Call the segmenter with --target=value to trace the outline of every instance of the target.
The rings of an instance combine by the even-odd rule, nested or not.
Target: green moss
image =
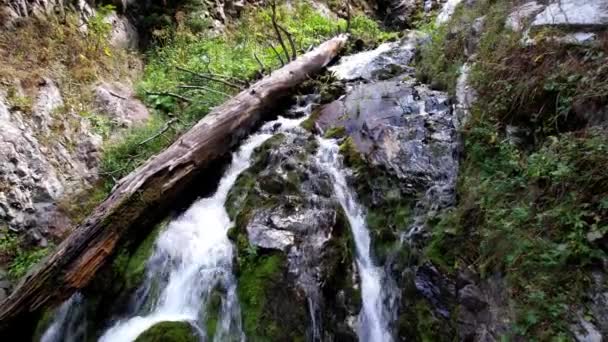
[[[258,341],[303,340],[307,330],[307,313],[304,303],[294,302],[294,294],[290,288],[286,279],[287,263],[286,256],[281,253],[273,253],[265,255],[258,255],[250,250],[243,250],[239,247],[241,259],[238,278],[238,292],[242,307],[244,331],[249,340]]]
[[[316,109],[308,118],[301,123],[301,127],[305,129],[310,132],[314,132],[316,128],[315,125],[316,125],[316,121],[319,117],[322,112],[321,109]]]
[[[205,313],[205,323],[207,335],[208,340],[213,340],[217,327],[220,318],[221,308],[221,294],[215,289],[211,294]]]
[[[329,139],[336,138],[341,138],[345,136],[346,136],[346,131],[345,127],[341,126],[336,126],[338,127],[333,127],[329,129],[325,132],[324,137]]]
[[[147,330],[138,337],[134,342],[198,342],[200,338],[193,327],[187,322],[162,322],[156,324]]]

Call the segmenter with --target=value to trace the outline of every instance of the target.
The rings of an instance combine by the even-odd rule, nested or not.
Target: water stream
[[[213,341],[240,341],[245,340],[241,327],[241,316],[236,290],[236,281],[232,272],[233,246],[227,235],[227,231],[232,225],[224,206],[229,191],[239,175],[249,167],[253,150],[273,135],[276,126],[282,132],[298,125],[305,119],[287,119],[281,117],[264,125],[260,132],[249,137],[233,155],[232,162],[222,178],[216,192],[210,197],[201,199],[195,203],[179,218],[171,222],[156,242],[154,253],[148,263],[146,280],[137,294],[146,298],[136,298],[139,308],[135,314],[118,322],[103,334],[100,341],[105,342],[132,341],[154,324],[165,321],[189,321],[205,336],[205,320],[213,293],[221,295],[221,305],[218,324]],[[156,298],[150,295],[155,287],[160,295]],[[162,281],[164,274],[167,280]]]
[[[81,293],[76,293],[61,305],[55,315],[54,319],[51,324],[44,333],[41,338],[40,342],[77,342],[86,340],[86,320],[84,307],[83,303],[84,299]]]
[[[352,232],[356,248],[356,261],[361,280],[361,294],[363,305],[359,317],[357,332],[360,341],[392,342],[392,335],[388,328],[388,315],[384,301],[383,285],[386,275],[382,267],[374,263],[371,254],[371,241],[369,231],[366,224],[365,210],[357,201],[354,192],[349,186],[346,179],[345,169],[342,165],[339,147],[335,141],[319,138],[319,150],[317,154],[317,159],[319,163],[330,175],[333,181],[334,194],[346,213]]]

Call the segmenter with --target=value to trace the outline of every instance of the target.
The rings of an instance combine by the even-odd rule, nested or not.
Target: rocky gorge
[[[607,180],[602,171],[606,149],[606,35],[608,8],[601,0],[559,0],[555,2],[496,2],[479,0],[459,2],[352,1],[350,9],[330,1],[303,5],[288,1],[285,11],[312,11],[322,18],[346,18],[353,11],[374,15],[399,34],[376,31],[385,38],[374,41],[355,27],[346,53],[320,75],[305,84],[239,144],[217,169],[197,182],[192,201],[177,205],[165,220],[124,241],[91,283],[60,305],[47,307],[23,325],[33,332],[27,338],[44,341],[435,341],[556,340],[603,341],[608,334],[608,289],[606,284]],[[180,128],[171,128],[177,115],[191,115],[186,103],[202,100],[191,93],[173,93],[165,84],[184,85],[168,77],[158,92],[144,79],[145,96],[130,83],[143,72],[133,60],[134,69],[121,77],[90,82],[87,104],[112,125],[100,125],[98,117],[74,111],[65,86],[46,76],[31,85],[17,77],[0,95],[0,223],[1,233],[50,251],[78,218],[65,208],[66,199],[89,198],[102,180],[110,190],[145,153],[129,155],[127,166],[107,169],[107,144],[129,138],[130,131],[153,123],[159,111],[169,116],[135,140],[136,149],[144,149],[148,140]],[[262,2],[223,2],[205,8],[206,29],[226,36],[234,23],[263,8]],[[123,3],[119,7],[136,26],[113,23],[107,37],[117,49],[132,49],[149,43],[121,39],[142,28],[137,19],[149,7]],[[230,85],[214,90],[213,106],[228,97]],[[276,57],[269,51],[270,58],[251,62],[253,70]],[[12,3],[3,13],[20,13]],[[215,59],[196,61],[211,66]],[[297,22],[284,24],[294,32]],[[175,57],[166,53],[160,63]],[[14,286],[7,281],[6,296]],[[377,32],[364,25],[362,32]]]

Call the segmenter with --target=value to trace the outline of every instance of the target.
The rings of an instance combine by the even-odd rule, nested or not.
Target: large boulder
[[[355,281],[357,277],[352,252],[353,248],[348,223],[339,204],[333,196],[330,176],[317,166],[314,157],[317,146],[314,136],[298,127],[294,132],[280,134],[268,141],[255,152],[251,168],[240,176],[230,193],[227,202],[228,211],[237,224],[230,235],[237,243],[238,284],[246,335],[251,338],[274,340],[295,340],[316,335],[343,341],[356,340],[353,323],[360,308],[360,297]]]
[[[531,26],[555,26],[578,27],[588,27],[598,29],[605,28],[608,24],[608,2],[601,0],[557,0],[546,6],[543,11],[537,14]]]
[[[130,127],[136,124],[140,124],[148,120],[150,116],[149,112],[145,105],[136,97],[132,88],[117,82],[111,83],[105,82],[101,82],[94,87],[95,101],[96,106],[99,113],[105,115],[114,123],[121,127]]]

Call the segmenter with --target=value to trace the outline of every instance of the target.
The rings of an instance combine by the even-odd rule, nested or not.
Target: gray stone
[[[0,220],[6,221],[10,229],[17,231],[26,231],[38,226],[39,231],[31,234],[40,237],[35,240],[42,245],[46,244],[46,234],[57,234],[55,227],[65,229],[71,225],[57,210],[56,202],[67,193],[81,189],[98,176],[96,172],[101,141],[100,137],[90,132],[88,121],[76,113],[62,113],[59,117],[56,112],[64,107],[60,91],[52,80],[42,79],[38,84],[34,97],[32,112],[26,114],[16,110],[12,111],[6,104],[4,93],[0,93]]]
[[[139,46],[139,35],[135,26],[131,23],[127,17],[113,12],[104,19],[107,23],[111,24],[112,28],[109,41],[113,47],[128,50],[126,49],[136,50]]]
[[[526,3],[515,8],[509,15],[506,20],[505,25],[508,28],[514,31],[520,31],[524,30],[526,24],[528,24],[534,15],[535,15],[545,8],[545,6],[534,1],[531,1]]]
[[[541,13],[537,14],[531,26],[565,26],[605,27],[608,25],[608,3],[604,0],[558,0],[548,5]]]
[[[384,79],[413,70],[407,66],[413,59],[419,43],[427,38],[425,34],[411,30],[406,37],[400,41],[382,44],[376,49],[359,53],[354,55],[343,57],[337,65],[328,69],[334,73],[338,79],[345,81],[351,81],[361,79],[369,81],[371,80]]]
[[[142,123],[148,120],[150,116],[149,112],[145,105],[135,97],[135,94],[131,88],[121,83],[112,83],[102,82],[95,86],[94,90],[95,98],[95,103],[99,112],[107,116],[118,125],[124,127],[130,127],[136,124]]]

